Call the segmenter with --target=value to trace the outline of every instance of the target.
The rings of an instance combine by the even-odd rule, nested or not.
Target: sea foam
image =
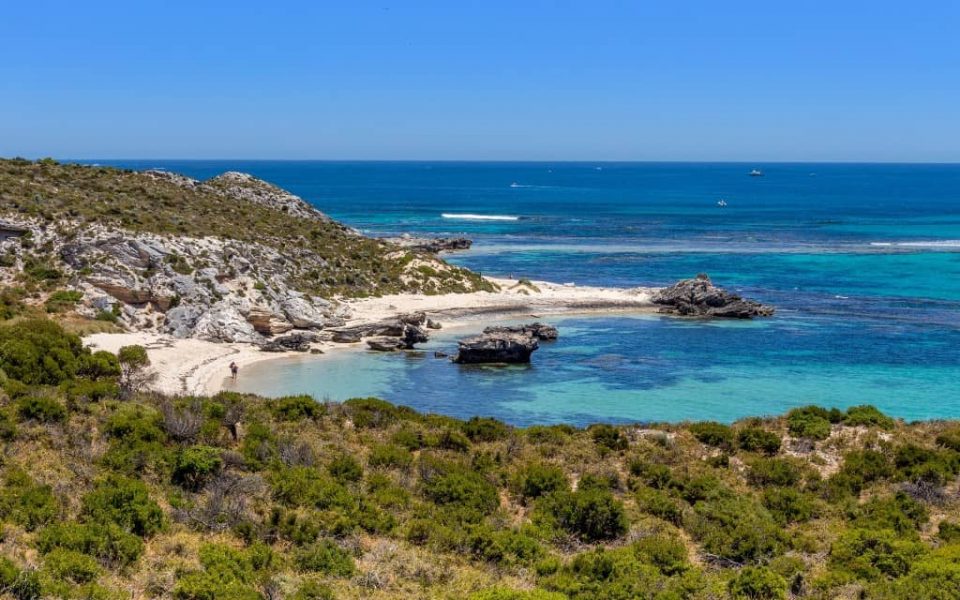
[[[474,220],[506,221],[518,221],[521,217],[508,215],[487,215],[463,213],[442,213],[442,218],[449,219]]]
[[[936,241],[913,241],[891,242],[871,242],[870,245],[876,247],[895,247],[918,248],[960,248],[960,240],[940,240]]]

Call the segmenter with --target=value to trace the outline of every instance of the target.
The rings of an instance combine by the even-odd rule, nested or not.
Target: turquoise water
[[[947,165],[382,163],[149,161],[122,163],[133,168],[163,167],[204,178],[228,169],[246,170],[294,191],[333,216],[371,234],[421,233],[470,236],[475,248],[449,260],[486,273],[595,285],[659,285],[706,271],[720,284],[778,306],[776,318],[748,323],[693,322],[659,317],[574,317],[550,320],[560,326],[561,339],[538,350],[530,368],[461,368],[427,354],[402,357],[363,352],[247,368],[241,380],[245,389],[267,393],[306,393],[338,400],[357,395],[376,395],[421,409],[460,416],[490,414],[514,423],[731,419],[753,414],[774,414],[807,402],[839,406],[869,402],[905,419],[960,417],[960,166]],[[455,334],[441,333],[426,348],[454,349]],[[516,220],[444,219],[444,213],[512,217]],[[751,178],[745,174],[755,166],[765,169],[765,178]]]

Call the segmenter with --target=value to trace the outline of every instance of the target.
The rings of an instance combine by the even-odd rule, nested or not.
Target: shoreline
[[[486,277],[502,289],[497,292],[480,292],[431,296],[404,294],[341,301],[352,311],[345,327],[364,325],[394,318],[404,313],[423,312],[429,317],[440,322],[445,330],[464,327],[483,319],[496,320],[526,315],[532,319],[561,315],[630,313],[635,314],[657,314],[657,308],[650,300],[657,288],[613,288],[583,287],[539,281],[530,282],[538,291],[515,280]],[[295,357],[323,360],[330,353],[366,351],[366,342],[347,343],[317,342],[312,345],[323,354],[308,354],[301,352],[263,352],[254,344],[214,342],[190,338],[182,339],[151,332],[93,334],[84,338],[84,344],[96,350],[118,351],[121,346],[137,344],[146,347],[157,378],[150,389],[173,395],[212,395],[224,389],[231,362],[236,362],[242,373],[246,366],[273,360]]]

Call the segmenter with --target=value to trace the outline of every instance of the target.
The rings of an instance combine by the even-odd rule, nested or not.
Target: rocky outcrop
[[[268,309],[262,308],[254,308],[249,311],[246,317],[248,321],[258,333],[268,336],[272,336],[288,332],[295,327],[281,315],[275,313]]]
[[[428,341],[429,337],[423,325],[427,322],[425,314],[421,312],[400,315],[396,318],[378,322],[338,328],[329,330],[332,334],[331,340],[340,343],[355,343],[365,339],[370,348],[379,351],[388,351],[402,349],[413,349],[416,344]]]
[[[528,335],[544,341],[550,341],[558,339],[558,331],[556,327],[549,325],[536,322],[535,323],[517,326],[501,326],[487,327],[482,332],[486,334],[495,334],[512,333]]]
[[[540,347],[537,338],[524,333],[497,332],[499,333],[485,333],[481,335],[470,337],[460,341],[458,354],[453,358],[454,362],[461,364],[502,363],[510,364],[529,363],[531,354]]]
[[[467,250],[472,246],[472,240],[463,237],[437,238],[414,237],[407,234],[398,237],[386,238],[384,240],[404,248],[434,254],[442,252],[452,251]]]
[[[661,306],[658,312],[683,316],[746,319],[770,316],[776,311],[773,307],[735,295],[715,286],[707,275],[701,274],[695,278],[683,280],[670,287],[662,289],[652,298],[652,302]]]
[[[368,347],[373,350],[383,352],[396,351],[402,349],[403,345],[399,338],[387,337],[374,337],[366,340]]]
[[[329,311],[333,305],[329,302],[324,300],[317,300],[309,301],[302,296],[290,296],[280,301],[280,307],[287,319],[294,327],[303,329],[320,328],[334,323],[338,320],[324,314],[323,310]]]
[[[239,342],[260,344],[265,341],[264,337],[255,329],[238,307],[226,302],[221,302],[202,313],[193,326],[192,336],[201,339],[212,341]]]
[[[311,332],[295,332],[289,334],[276,337],[261,344],[260,349],[266,352],[288,352],[293,351],[306,352],[311,350],[311,344],[319,339],[318,334]]]
[[[299,197],[249,174],[230,171],[202,183],[205,187],[214,189],[227,196],[245,201],[263,205],[299,217],[325,221],[330,221],[329,217],[316,209]]]

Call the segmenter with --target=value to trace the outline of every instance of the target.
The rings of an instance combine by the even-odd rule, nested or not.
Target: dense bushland
[[[120,357],[84,349],[79,339],[46,320],[19,318],[0,327],[0,522],[0,589],[10,598],[174,598],[179,600],[365,598],[445,598],[555,600],[566,598],[880,598],[942,599],[960,597],[960,514],[956,489],[960,465],[960,425],[949,422],[904,424],[864,405],[844,411],[805,407],[780,418],[657,426],[542,426],[518,429],[485,417],[465,421],[418,412],[371,398],[324,404],[302,396],[272,399],[226,393],[211,397],[169,398],[129,385],[133,372],[144,373],[150,366],[139,348],[124,348]]]

